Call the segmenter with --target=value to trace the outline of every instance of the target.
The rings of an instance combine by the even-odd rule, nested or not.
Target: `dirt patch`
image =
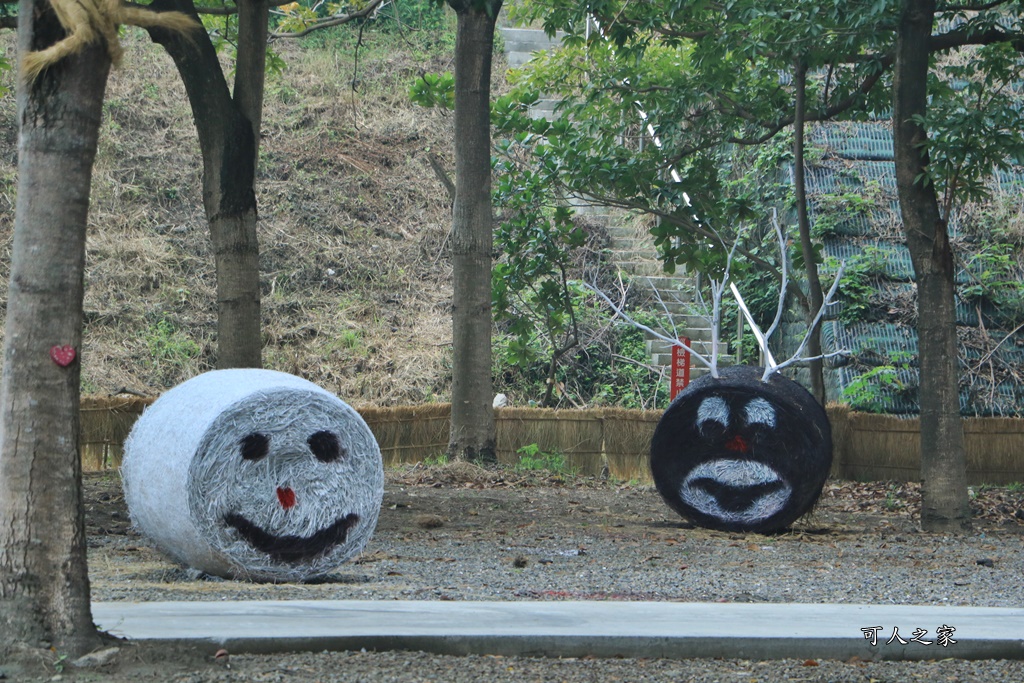
[[[627,533],[645,534],[652,528],[696,529],[693,525],[669,511],[650,486],[617,485],[595,478],[567,478],[557,474],[485,468],[461,462],[438,466],[414,465],[388,471],[386,490],[377,532],[401,533],[421,524],[424,514],[440,520],[447,530],[473,527],[482,513],[488,526],[513,530],[527,524],[545,531],[569,532],[578,526],[578,518],[589,517],[592,523],[608,524]],[[860,482],[829,480],[814,511],[793,527],[798,531],[813,533],[817,530],[841,529],[867,533],[880,527],[914,526],[920,511],[920,484],[902,482]],[[104,537],[138,538],[132,529],[119,478],[116,472],[85,473],[83,480],[87,535],[94,540]],[[1024,532],[1024,491],[1002,487],[971,488],[971,506],[977,531]]]

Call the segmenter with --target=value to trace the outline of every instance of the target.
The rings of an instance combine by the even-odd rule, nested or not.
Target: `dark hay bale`
[[[765,382],[761,382],[762,369],[745,366],[724,368],[719,379],[705,376],[690,384],[671,404],[656,427],[651,447],[650,466],[658,491],[669,506],[698,525],[714,529],[734,531],[774,532],[785,528],[812,508],[828,475],[832,459],[831,429],[826,413],[809,392],[796,383],[775,373]]]

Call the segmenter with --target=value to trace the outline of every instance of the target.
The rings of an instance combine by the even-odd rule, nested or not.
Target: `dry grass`
[[[352,92],[353,54],[345,50],[303,48],[298,42],[278,42],[274,47],[288,63],[284,74],[268,78],[258,182],[265,366],[305,376],[357,405],[388,405],[443,399],[450,389],[450,267],[445,244],[450,225],[449,201],[425,158],[428,147],[453,169],[451,117],[410,106],[405,92],[418,71],[450,68],[443,57],[426,64],[420,52],[366,48],[360,53],[357,91]],[[201,192],[201,159],[187,99],[171,60],[141,32],[126,36],[124,64],[110,78],[99,152],[95,168],[86,278],[86,324],[83,354],[83,393],[108,395],[125,389],[152,396],[213,365],[216,355],[214,273]],[[8,276],[16,171],[16,133],[13,92],[0,100],[0,249],[0,279]],[[382,38],[367,34],[363,41],[386,40],[402,45],[396,37]],[[13,58],[10,35],[4,47]]]

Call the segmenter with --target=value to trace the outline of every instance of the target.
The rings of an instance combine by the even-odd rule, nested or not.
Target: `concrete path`
[[[578,601],[525,602],[417,601],[287,601],[94,603],[94,619],[103,630],[129,638],[203,642],[235,652],[350,650],[419,650],[436,653],[576,657],[580,656],[670,658],[709,657],[760,659],[923,659],[1024,659],[1024,608],[783,604]],[[951,638],[944,646],[939,639],[943,631]]]

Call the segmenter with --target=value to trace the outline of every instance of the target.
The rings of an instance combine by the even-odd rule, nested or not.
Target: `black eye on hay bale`
[[[240,442],[241,456],[243,459],[253,461],[261,459],[269,453],[269,439],[266,435],[259,433],[253,433],[243,437]]]
[[[143,413],[126,441],[122,473],[126,500],[134,524],[155,545],[181,563],[217,576],[266,581],[295,581],[321,577],[362,550],[375,529],[383,494],[383,468],[379,446],[362,418],[346,403],[314,384],[289,374],[265,370],[240,369],[208,372],[171,389]]]
[[[679,394],[659,421],[652,439],[650,465],[658,491],[669,506],[698,525],[712,529],[768,533],[784,529],[811,509],[817,500],[832,465],[832,432],[825,411],[802,386],[776,373],[762,382],[762,370],[744,365],[722,369],[719,378],[702,376]]]
[[[311,451],[317,459],[325,463],[332,462],[345,455],[345,450],[338,438],[335,434],[329,431],[318,431],[310,436],[307,441]]]

